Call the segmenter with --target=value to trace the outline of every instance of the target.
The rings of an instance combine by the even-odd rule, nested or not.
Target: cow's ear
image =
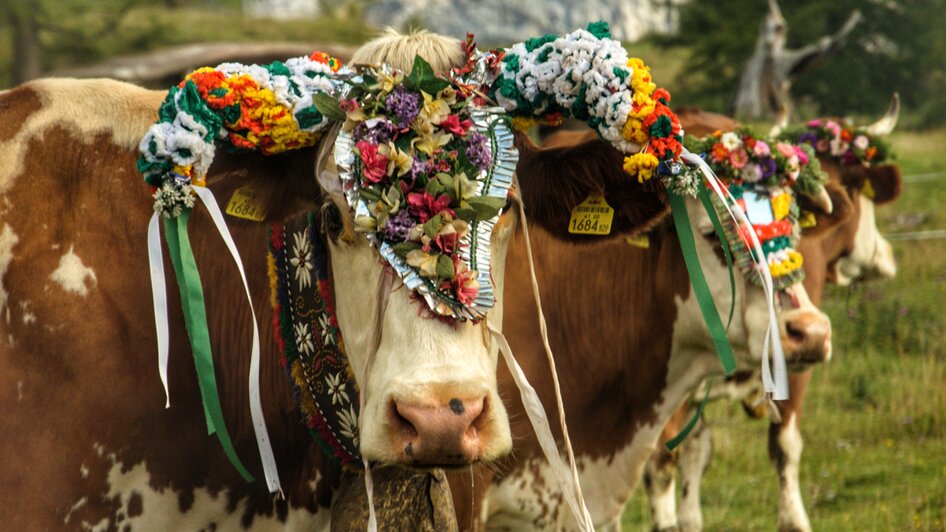
[[[829,214],[807,197],[803,195],[798,196],[799,205],[803,211],[813,213],[816,224],[811,227],[804,227],[802,235],[808,237],[815,237],[825,233],[850,219],[854,214],[855,207],[846,189],[836,182],[827,182],[825,188],[832,202],[832,212]]]
[[[596,242],[603,236],[569,233],[569,226],[573,209],[593,194],[602,195],[614,211],[609,236],[633,235],[651,229],[667,215],[669,207],[659,181],[655,178],[640,184],[623,170],[623,155],[607,143],[599,139],[571,146],[539,148],[525,135],[517,133],[516,142],[520,157],[517,168],[521,196],[529,222],[539,225],[556,237],[575,242]]]
[[[867,182],[871,188],[867,189],[866,183],[864,192],[870,197],[875,204],[880,205],[891,202],[897,198],[900,194],[902,189],[902,177],[899,168],[895,165],[882,165],[867,168]]]

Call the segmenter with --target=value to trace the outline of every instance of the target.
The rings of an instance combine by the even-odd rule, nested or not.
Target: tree
[[[946,37],[940,27],[946,16],[946,3],[941,0],[894,0],[865,2],[861,0],[781,0],[782,10],[791,33],[787,37],[786,48],[797,49],[841,28],[855,9],[860,9],[864,18],[848,35],[847,45],[825,62],[814,66],[796,78],[791,88],[791,95],[805,116],[819,114],[875,116],[885,108],[892,92],[900,91],[908,122],[910,112],[919,110],[925,116],[914,116],[914,123],[946,122],[946,104],[941,96],[946,90]],[[673,43],[691,50],[683,74],[676,81],[675,102],[699,105],[712,110],[725,111],[737,90],[741,68],[753,53],[760,22],[766,14],[767,4],[756,0],[714,0],[712,7],[699,0],[693,0],[682,7],[680,34]]]
[[[855,9],[841,29],[832,35],[820,37],[817,41],[796,49],[786,49],[786,38],[789,29],[776,0],[768,0],[769,11],[763,18],[753,53],[743,68],[737,90],[729,109],[731,115],[738,118],[754,120],[790,114],[792,106],[790,95],[790,89],[793,82],[800,74],[825,61],[843,46],[848,35],[862,19],[860,11]]]

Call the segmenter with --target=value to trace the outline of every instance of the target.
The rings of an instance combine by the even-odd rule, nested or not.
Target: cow
[[[839,157],[820,155],[818,159],[829,177],[835,209],[852,210],[851,214],[841,219],[840,212],[833,213],[839,223],[830,227],[813,227],[803,231],[798,250],[804,255],[805,287],[814,304],[820,304],[826,283],[848,284],[855,278],[891,278],[896,271],[892,248],[876,227],[874,207],[894,200],[901,190],[901,177],[896,165],[886,164],[873,166],[843,163]],[[655,529],[701,530],[700,482],[711,456],[712,443],[711,428],[702,420],[675,454],[661,448],[654,455],[646,468],[645,485]],[[779,530],[810,530],[811,526],[803,502],[798,475],[803,442],[800,428],[802,407],[812,368],[789,374],[790,396],[788,401],[778,402],[769,431],[769,454],[776,468],[780,488],[778,512]],[[731,398],[743,401],[747,412],[754,416],[762,415],[758,374],[741,370],[713,389],[710,398]],[[690,135],[703,136],[719,131],[732,131],[738,124],[729,117],[692,108],[681,108],[678,115]],[[685,402],[664,429],[662,440],[667,441],[678,433],[703,396],[701,391]],[[876,135],[888,135],[897,121],[898,105],[895,99],[888,112],[868,129]],[[682,489],[679,510],[676,509],[674,466],[679,469]],[[864,193],[865,187],[873,192],[871,199]]]
[[[0,461],[0,520],[7,529],[326,529],[341,469],[326,458],[303,425],[275,345],[272,320],[259,319],[262,343],[261,398],[285,498],[272,497],[260,481],[245,483],[207,432],[178,295],[169,293],[170,338],[169,409],[155,366],[155,338],[145,234],[152,208],[151,192],[135,169],[139,141],[154,120],[165,94],[110,80],[43,79],[0,93],[0,118],[6,126],[0,136],[0,338]],[[308,210],[322,213],[338,321],[358,383],[366,396],[359,450],[364,460],[381,465],[407,464],[424,470],[446,464],[454,467],[496,459],[510,450],[511,431],[496,385],[497,353],[486,326],[502,324],[505,249],[520,220],[515,209],[507,209],[495,226],[491,243],[497,304],[483,321],[452,322],[419,317],[419,305],[396,280],[390,292],[381,289],[385,268],[362,234],[352,231],[352,215],[342,197],[320,190],[315,176],[335,171],[326,151],[308,147],[276,157],[219,152],[207,175],[207,187],[223,201],[240,186],[254,186],[265,215],[264,223],[232,218],[227,222],[242,256],[254,307],[262,314],[269,304],[266,256],[268,224]],[[190,221],[191,243],[204,280],[208,322],[223,410],[237,454],[255,477],[261,478],[247,397],[251,317],[237,269],[204,210],[195,208]],[[526,211],[537,225],[558,226],[558,212],[568,212],[592,191],[604,191],[615,209],[615,232],[633,232],[652,225],[667,211],[658,189],[629,186],[627,174],[599,173],[594,148],[581,161],[559,165],[572,180],[548,178],[548,156],[532,157],[518,165],[519,181],[537,206]],[[459,41],[422,32],[404,37],[390,33],[360,48],[352,61],[388,64],[407,71],[419,53],[439,72],[462,65],[466,58]],[[364,370],[368,346],[376,342],[378,350],[370,373]]]
[[[646,230],[647,247],[630,246],[622,237],[575,242],[544,227],[532,232],[536,273],[548,329],[548,337],[559,371],[564,405],[585,497],[596,528],[618,531],[624,506],[642,476],[643,468],[658,444],[663,427],[682,401],[705,377],[722,372],[691,286],[672,218],[666,217]],[[486,468],[450,475],[459,526],[466,529],[535,530],[570,530],[574,523],[523,419],[507,374],[500,366],[500,391],[509,398],[514,445],[511,455]],[[765,297],[761,288],[750,284],[741,273],[735,273],[735,301],[731,297],[728,272],[719,243],[703,210],[695,200],[687,202],[698,255],[718,309],[724,316],[732,303],[736,310],[727,334],[741,365],[759,365],[765,329]],[[552,390],[533,298],[524,238],[516,236],[507,256],[505,322],[510,344],[546,406],[551,404]],[[810,303],[802,285],[790,287],[799,305],[778,316],[789,365],[811,358],[822,359],[830,354],[830,324],[827,317]],[[575,143],[575,135],[567,134],[560,142],[550,138],[541,148],[523,142],[519,150],[523,159],[542,154],[558,154],[558,160],[566,161],[602,142],[589,133],[586,142]],[[621,157],[615,150],[602,150],[601,172],[615,172]],[[523,185],[521,195],[527,206],[536,192]],[[558,174],[559,166],[552,165],[545,169],[550,178]],[[829,215],[820,213],[824,228],[834,223]]]

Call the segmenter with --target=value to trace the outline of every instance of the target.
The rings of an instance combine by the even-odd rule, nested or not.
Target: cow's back
[[[167,276],[171,330],[170,409],[164,409],[165,398],[158,375],[146,233],[152,210],[151,192],[135,169],[138,141],[155,118],[164,94],[113,81],[42,80],[0,94],[0,123],[16,125],[0,132],[0,339],[0,463],[0,520],[11,530],[79,528],[96,525],[159,529],[286,525],[286,521],[315,526],[312,442],[296,419],[283,370],[275,362],[274,346],[264,341],[262,388],[278,457],[294,456],[293,464],[281,463],[288,497],[303,507],[301,513],[288,510],[285,503],[274,505],[264,486],[250,426],[245,392],[250,338],[249,313],[236,271],[205,214],[195,211],[189,230],[203,278],[224,413],[240,457],[259,479],[250,485],[242,481],[207,430],[173,276]],[[231,224],[251,276],[258,281],[253,291],[263,339],[271,337],[265,267],[266,228],[264,224]]]

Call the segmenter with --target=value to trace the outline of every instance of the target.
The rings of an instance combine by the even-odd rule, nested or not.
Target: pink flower
[[[832,135],[836,136],[840,135],[841,131],[841,126],[837,122],[831,121],[825,122],[825,129],[829,131]]]
[[[761,140],[757,140],[754,146],[753,150],[756,156],[760,157],[764,157],[770,155],[771,150],[768,144]]]
[[[868,138],[864,135],[858,135],[853,141],[854,145],[857,149],[864,150],[868,147],[870,142]]]
[[[809,127],[818,127],[822,124],[820,119],[812,119],[814,120],[810,120],[805,124]]]
[[[777,150],[783,157],[788,158],[796,154],[796,148],[789,144],[784,142],[780,142],[775,145]]]
[[[363,174],[364,178],[373,183],[380,183],[387,174],[388,161],[387,157],[378,153],[378,145],[372,144],[365,141],[359,141],[355,144],[361,156],[363,164]]]
[[[443,121],[438,124],[437,125],[445,130],[450,132],[460,137],[466,136],[467,131],[472,125],[472,121],[468,119],[461,122],[456,114],[451,114]]]
[[[422,193],[410,193],[407,197],[407,201],[410,207],[411,214],[423,223],[439,213],[444,211],[455,217],[455,213],[449,207],[451,200],[447,194],[443,194],[435,199],[429,192],[425,191]]]
[[[479,290],[479,283],[476,277],[476,272],[471,270],[467,269],[465,263],[461,262],[457,256],[454,256],[454,261],[456,273],[453,284],[457,297],[463,305],[470,305],[475,299]]]
[[[736,169],[742,169],[748,162],[748,155],[745,149],[739,148],[731,153],[729,159],[731,165]]]
[[[795,154],[798,158],[799,162],[802,166],[807,165],[809,161],[807,153],[799,146],[794,146]]]

